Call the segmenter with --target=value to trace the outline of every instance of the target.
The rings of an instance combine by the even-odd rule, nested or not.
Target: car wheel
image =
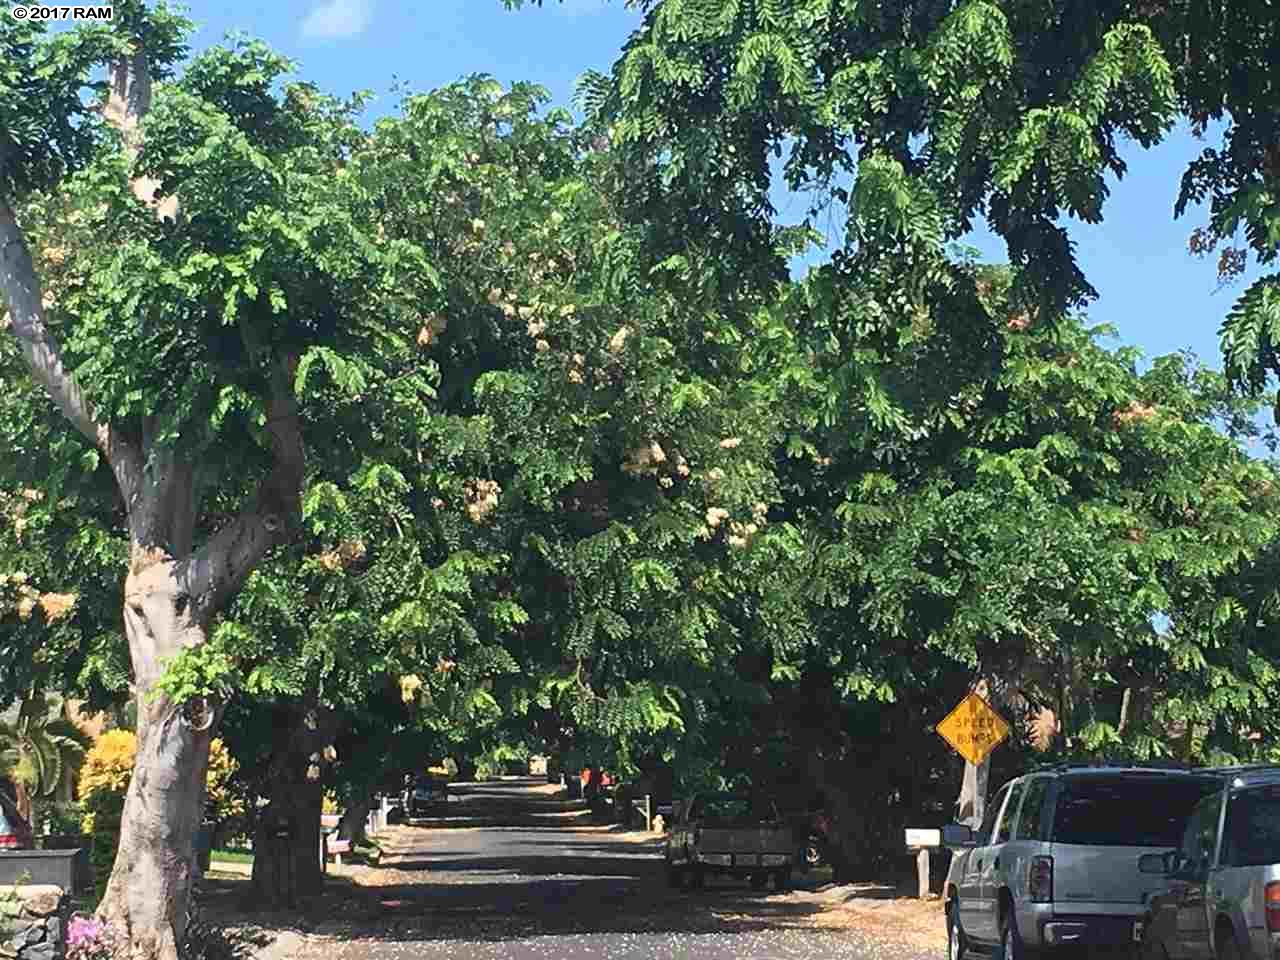
[[[952,900],[949,905],[946,914],[948,941],[948,960],[961,960],[967,953],[967,942],[958,913],[958,901]]]
[[[682,889],[685,884],[685,878],[686,872],[684,868],[668,861],[666,867],[667,877],[669,886],[675,889]]]
[[[1003,960],[1027,960],[1028,954],[1017,927],[1016,918],[1013,913],[1012,906],[1008,905],[1002,914],[1002,952]]]
[[[1225,923],[1219,927],[1216,939],[1216,954],[1217,960],[1241,960],[1243,954],[1236,939],[1234,932]]]

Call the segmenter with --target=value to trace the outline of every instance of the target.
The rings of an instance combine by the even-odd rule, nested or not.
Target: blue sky
[[[228,31],[244,31],[298,61],[300,76],[337,95],[368,88],[382,95],[374,111],[389,111],[395,105],[388,89],[396,78],[418,91],[437,87],[470,73],[490,73],[502,81],[530,80],[546,86],[558,103],[568,103],[577,77],[586,69],[608,70],[640,16],[617,0],[574,0],[510,13],[498,0],[430,0],[418,4],[381,0],[274,0],[215,4],[191,0],[191,15],[201,27],[193,43],[197,50],[219,41]],[[1138,345],[1151,357],[1189,347],[1213,365],[1219,365],[1218,325],[1243,285],[1217,290],[1215,263],[1192,258],[1187,251],[1187,236],[1204,218],[1192,211],[1175,223],[1171,212],[1181,169],[1205,146],[1182,129],[1155,150],[1128,149],[1129,175],[1114,187],[1101,225],[1071,224],[1082,266],[1101,296],[1089,311],[1093,322],[1115,324],[1123,342]],[[1003,244],[981,231],[969,240],[991,259],[1005,259]],[[798,218],[804,205],[797,200],[790,212]]]

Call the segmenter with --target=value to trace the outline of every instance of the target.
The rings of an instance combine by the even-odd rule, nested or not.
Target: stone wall
[[[67,923],[70,910],[70,901],[61,887],[40,885],[18,886],[0,890],[0,958],[23,960],[62,960],[65,956]]]

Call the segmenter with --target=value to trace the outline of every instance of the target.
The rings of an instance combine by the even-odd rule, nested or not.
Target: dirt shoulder
[[[832,930],[854,930],[884,942],[902,946],[914,951],[945,951],[946,939],[942,899],[935,896],[923,900],[877,884],[865,883],[828,887],[798,894],[824,904],[827,908],[813,915],[813,922],[818,928]]]

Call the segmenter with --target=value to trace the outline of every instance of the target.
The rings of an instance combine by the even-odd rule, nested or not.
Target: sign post
[[[983,820],[990,753],[1009,736],[1009,723],[976,691],[968,694],[936,727],[936,731],[966,762],[958,820],[977,828]]]
[[[958,818],[962,823],[967,818],[975,829],[981,824],[990,753],[1009,736],[1009,725],[977,691],[969,693],[934,729],[966,762],[965,775]],[[904,831],[907,849],[916,853],[918,878],[918,896],[923,899],[930,895],[930,851],[942,845],[941,830],[908,828]]]

